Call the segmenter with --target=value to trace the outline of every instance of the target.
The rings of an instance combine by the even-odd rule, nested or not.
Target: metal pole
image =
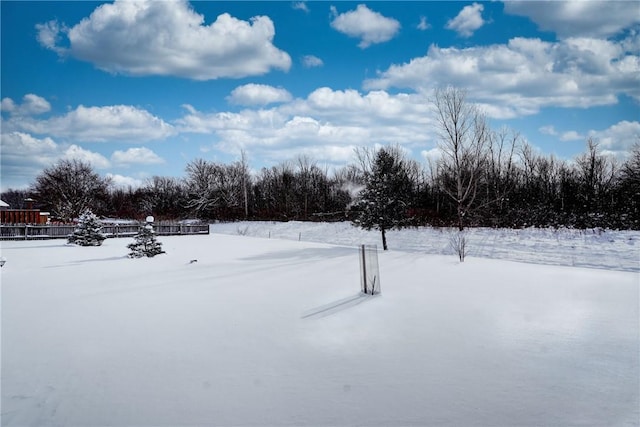
[[[362,266],[363,282],[364,289],[364,293],[367,294],[367,282],[366,267],[365,248],[365,244],[361,245]]]

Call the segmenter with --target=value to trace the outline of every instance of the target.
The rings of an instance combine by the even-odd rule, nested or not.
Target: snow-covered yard
[[[360,297],[357,243],[378,243],[379,234],[363,232],[346,224],[238,223],[213,225],[211,236],[160,237],[166,254],[148,259],[126,259],[128,239],[107,239],[102,247],[75,247],[60,240],[1,243],[1,253],[8,261],[2,269],[2,426],[405,426],[409,425],[488,426],[631,426],[640,424],[639,333],[640,232],[605,232],[477,230],[470,234],[470,256],[462,265],[449,251],[445,230],[405,230],[388,234],[391,250],[380,254],[382,296]]]
[[[588,230],[566,229],[500,229],[477,228],[466,230],[469,256],[554,265],[576,266],[616,270],[640,272],[640,231],[622,231],[595,229]],[[343,245],[376,244],[381,248],[380,232],[362,230],[347,222],[337,223],[280,222],[258,221],[254,222],[220,223],[212,224],[209,229],[216,233],[309,241]],[[451,236],[457,231],[447,228],[422,227],[387,231],[389,249],[427,254],[453,254],[450,245]]]

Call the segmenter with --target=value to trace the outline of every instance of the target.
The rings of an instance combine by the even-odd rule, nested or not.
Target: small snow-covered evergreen
[[[82,246],[100,246],[105,239],[105,237],[102,233],[102,224],[96,215],[89,210],[86,210],[80,217],[77,225],[72,234],[68,238],[68,242]]]
[[[151,222],[149,220],[145,226],[141,226],[136,236],[134,236],[135,242],[126,246],[132,251],[127,255],[131,258],[152,257],[164,253],[161,242],[157,241]]]

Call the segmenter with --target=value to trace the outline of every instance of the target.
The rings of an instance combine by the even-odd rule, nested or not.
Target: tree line
[[[422,164],[408,158],[399,146],[355,150],[353,163],[337,169],[329,169],[308,156],[302,156],[252,173],[245,154],[239,161],[226,164],[197,158],[186,165],[184,178],[154,176],[138,188],[114,188],[108,178],[102,177],[87,163],[79,160],[63,160],[41,172],[28,190],[7,190],[0,197],[14,208],[24,207],[24,198],[34,198],[38,208],[49,211],[56,220],[71,221],[88,208],[102,217],[142,218],[152,214],[158,219],[198,218],[204,220],[350,220],[366,228],[377,228],[383,232],[392,228],[417,225],[468,227],[554,227],[640,229],[640,143],[635,145],[626,161],[620,162],[601,153],[597,141],[587,140],[585,152],[570,161],[538,153],[514,131],[506,129],[492,130],[482,112],[466,101],[465,92],[454,88],[436,90],[433,103],[436,112],[440,157]]]

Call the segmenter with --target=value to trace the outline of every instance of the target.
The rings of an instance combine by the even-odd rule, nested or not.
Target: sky
[[[599,143],[600,151],[624,161],[634,143],[640,142],[640,3],[628,1],[520,1],[514,2],[382,1],[360,2],[332,1],[116,1],[111,3],[80,1],[1,1],[1,97],[1,189],[25,189],[44,168],[71,157],[91,163],[96,171],[122,187],[143,185],[152,175],[184,177],[186,164],[196,159],[227,163],[239,160],[243,151],[253,171],[306,156],[328,170],[353,162],[355,148],[399,144],[409,156],[423,163],[438,156],[438,141],[432,102],[434,88],[452,86],[466,91],[467,100],[484,111],[493,129],[511,129],[541,154],[570,161],[583,152],[589,138]]]

